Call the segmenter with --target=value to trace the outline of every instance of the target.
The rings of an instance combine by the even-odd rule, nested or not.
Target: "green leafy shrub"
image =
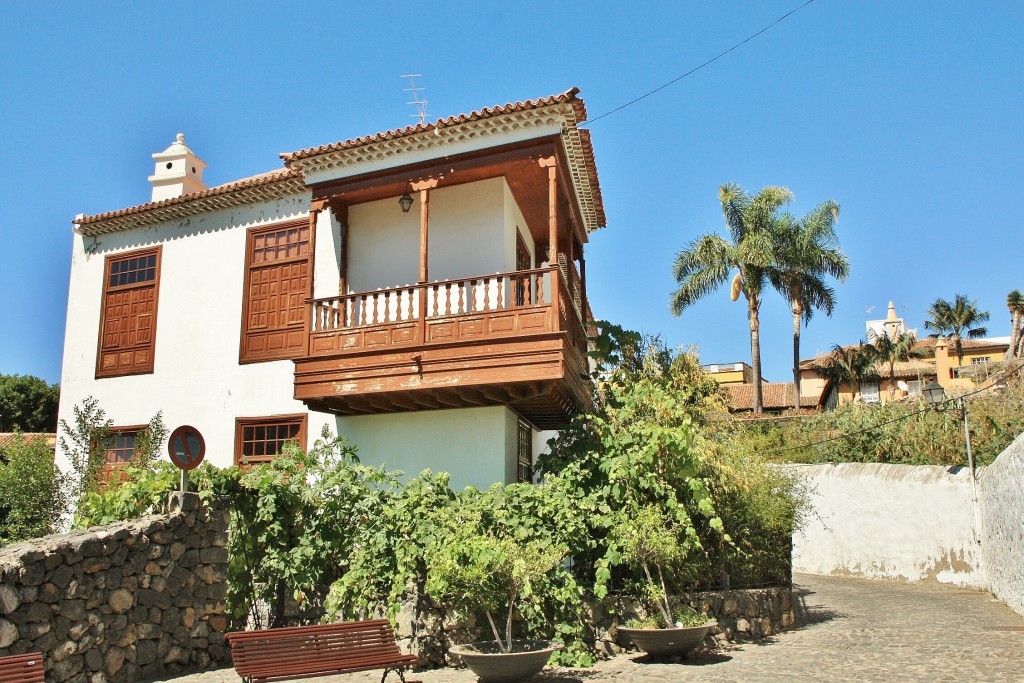
[[[54,453],[44,440],[36,439],[26,441],[22,435],[16,433],[13,443],[0,451],[0,545],[55,533],[60,530],[63,516],[67,511],[64,476],[54,462]]]
[[[843,403],[834,410],[814,416],[752,422],[725,421],[715,425],[715,438],[725,449],[744,454],[754,454],[778,462],[814,463],[835,462],[875,462],[914,465],[966,466],[966,444],[961,411],[948,403],[945,410],[929,409],[921,399],[875,404]],[[967,401],[972,450],[977,465],[990,464],[1024,429],[1024,384],[1018,380],[1010,383],[1002,394],[986,393],[972,395]]]

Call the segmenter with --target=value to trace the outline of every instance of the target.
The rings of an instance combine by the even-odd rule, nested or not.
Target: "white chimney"
[[[184,143],[185,135],[178,132],[175,142],[163,152],[152,154],[153,159],[156,160],[155,171],[148,179],[153,186],[151,201],[155,202],[201,191],[207,188],[201,177],[207,164],[196,156]]]

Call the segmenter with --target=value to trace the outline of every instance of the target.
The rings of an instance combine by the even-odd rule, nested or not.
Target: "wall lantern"
[[[922,392],[928,405],[936,407],[943,403],[945,399],[945,391],[941,385],[936,381],[933,380],[922,388]]]
[[[413,198],[409,193],[407,188],[405,192],[400,198],[399,203],[403,213],[408,213],[410,210],[413,203]]]

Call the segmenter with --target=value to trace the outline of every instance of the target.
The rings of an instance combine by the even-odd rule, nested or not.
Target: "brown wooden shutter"
[[[309,294],[310,260],[308,222],[251,231],[248,242],[247,267],[241,357],[242,362],[292,358],[303,353],[305,348],[305,317],[307,308],[304,302]]]
[[[149,373],[153,371],[161,248],[157,248],[107,258],[106,265],[99,349],[96,377],[105,377]]]

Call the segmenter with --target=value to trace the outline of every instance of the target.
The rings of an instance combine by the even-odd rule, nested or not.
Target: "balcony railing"
[[[584,343],[578,277],[573,278],[571,291],[557,268],[545,268],[412,285],[310,300],[310,356],[320,356],[428,344],[493,339],[541,333],[568,332],[575,344]]]

